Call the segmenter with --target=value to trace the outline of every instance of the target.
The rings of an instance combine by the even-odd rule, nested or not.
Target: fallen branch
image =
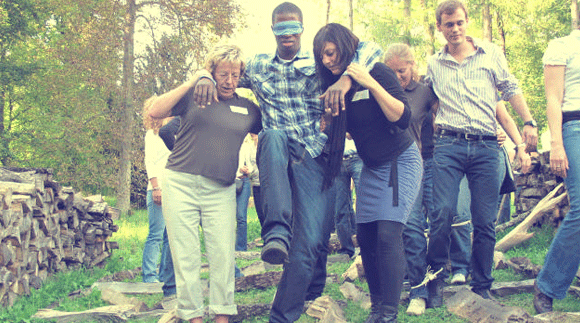
[[[508,250],[522,242],[532,238],[534,234],[527,231],[534,225],[542,215],[552,209],[564,199],[568,195],[564,193],[554,198],[554,196],[564,184],[561,183],[541,200],[523,222],[522,221],[519,225],[496,244],[495,250],[504,252]]]
[[[526,219],[531,212],[532,211],[528,211],[521,214],[520,214],[514,218],[513,218],[509,221],[499,225],[497,225],[495,230],[497,234],[498,233],[503,231],[506,229],[516,225],[520,223]]]

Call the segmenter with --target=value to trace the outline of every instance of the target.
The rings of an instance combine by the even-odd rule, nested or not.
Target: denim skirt
[[[357,192],[356,209],[356,223],[366,223],[381,220],[385,220],[399,222],[405,224],[419,191],[423,173],[422,160],[417,145],[414,143],[397,157],[398,199],[394,199],[399,203],[394,203],[393,194],[393,185],[390,185],[391,170],[392,164],[391,162],[375,167],[363,166],[360,178],[359,191]]]

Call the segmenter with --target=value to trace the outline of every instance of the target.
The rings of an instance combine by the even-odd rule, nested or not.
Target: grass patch
[[[31,291],[31,295],[19,298],[12,308],[0,308],[0,322],[41,322],[30,318],[39,310],[50,306],[57,310],[68,311],[80,311],[107,305],[101,300],[99,291],[95,291],[72,298],[67,297],[72,291],[87,290],[94,282],[107,275],[124,270],[132,270],[142,265],[142,251],[148,232],[148,216],[146,210],[134,210],[129,216],[125,215],[115,222],[120,228],[110,240],[119,242],[120,249],[113,251],[113,254],[102,268],[83,269],[54,275],[45,281],[41,289]],[[530,258],[533,263],[542,264],[555,230],[549,226],[532,228],[535,235],[532,239],[506,252],[507,258],[524,256]],[[468,322],[448,312],[445,308],[435,309],[428,309],[422,317],[406,316],[406,304],[399,306],[399,322]],[[369,311],[361,308],[360,304],[344,299],[338,284],[327,284],[323,293],[337,300],[345,301],[347,305],[344,311],[346,320],[350,322],[361,322],[365,320]],[[262,290],[255,289],[235,294],[235,302],[239,304],[270,303],[275,296],[276,288],[272,287]],[[533,294],[521,294],[502,298],[498,300],[507,305],[522,307],[531,314],[535,314],[532,304]],[[254,208],[248,208],[248,241],[253,241],[260,237],[261,227]],[[575,312],[580,311],[580,302],[571,295],[562,300],[555,300],[554,309],[558,311]],[[511,269],[494,271],[493,275],[496,281],[513,281],[527,279],[511,270]],[[151,308],[162,299],[162,294],[136,296]],[[351,264],[335,263],[328,267],[328,272],[340,276]],[[245,260],[237,258],[236,263],[241,269],[260,259]],[[268,315],[244,321],[251,323],[268,322]],[[316,322],[316,319],[303,314],[298,322],[305,323]],[[367,282],[358,280],[353,283],[368,293]],[[157,319],[128,320],[128,322],[157,322]],[[203,253],[205,251],[202,232],[200,232]],[[114,199],[104,197],[107,202],[113,205]],[[203,273],[201,278],[208,279],[209,273]],[[498,240],[505,236],[506,232],[498,234]],[[141,281],[141,277],[137,277],[132,281]],[[258,247],[251,251],[260,251]],[[203,263],[208,261],[203,257]]]

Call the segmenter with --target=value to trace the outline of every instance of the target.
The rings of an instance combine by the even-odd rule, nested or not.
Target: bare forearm
[[[512,117],[509,114],[503,102],[499,102],[496,108],[496,117],[502,127],[510,138],[514,144],[518,145],[524,142],[516,124]]]
[[[157,98],[153,103],[149,113],[152,118],[163,118],[167,117],[171,115],[171,110],[187,92],[191,89],[198,79],[195,75],[193,78],[180,85],[180,86],[170,91],[165,93]]]
[[[521,117],[524,122],[532,120],[533,118],[530,112],[527,104],[523,96],[523,94],[518,94],[509,99],[510,103],[516,112]]]

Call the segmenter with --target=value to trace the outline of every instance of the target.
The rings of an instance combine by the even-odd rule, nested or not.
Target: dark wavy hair
[[[330,23],[319,30],[316,35],[313,42],[313,48],[315,60],[316,72],[321,81],[323,92],[339,79],[341,75],[333,75],[331,71],[324,66],[322,62],[322,56],[324,47],[326,42],[330,42],[336,45],[338,57],[338,63],[344,72],[354,57],[360,40],[347,28],[337,23]],[[345,111],[339,111],[339,115],[332,118],[332,121],[329,127],[327,145],[329,155],[323,183],[323,189],[327,189],[332,185],[332,181],[340,172],[345,141],[346,129],[346,115]],[[347,95],[346,102],[350,102],[354,89],[357,85],[353,81],[353,86]]]
[[[338,52],[339,57],[338,58],[341,69],[345,70],[352,60],[356,52],[358,46],[359,40],[348,28],[336,23],[330,23],[320,29],[314,37],[313,48],[316,66],[316,71],[323,84],[323,90],[325,90],[332,84],[337,81],[340,76],[333,75],[332,72],[325,67],[322,62],[322,54],[326,42],[330,42],[335,44]]]

